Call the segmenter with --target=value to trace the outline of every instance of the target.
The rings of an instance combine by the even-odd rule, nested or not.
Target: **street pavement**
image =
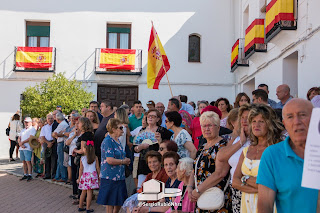
[[[68,196],[72,194],[71,186],[63,183],[57,183],[50,180],[36,179],[35,177],[31,182],[23,181],[19,181],[23,174],[22,166],[22,162],[18,160],[10,163],[6,160],[0,160],[0,184],[1,188],[0,193],[0,212],[13,213],[19,212],[24,213],[24,212],[31,213],[69,213],[78,212],[78,205],[72,205],[73,200]],[[97,204],[95,200],[93,200],[91,206],[97,213],[105,212],[105,208],[102,206]]]

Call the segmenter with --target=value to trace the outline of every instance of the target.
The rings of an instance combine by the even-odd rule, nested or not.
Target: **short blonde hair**
[[[110,118],[106,126],[106,127],[109,133],[111,134],[115,133],[113,131],[113,129],[117,129],[119,124],[121,124],[121,121],[120,120],[115,118],[111,118],[111,120]]]
[[[202,115],[200,117],[200,124],[207,120],[216,125],[216,126],[220,126],[220,119],[218,114],[214,112],[210,111],[209,111],[202,113]]]

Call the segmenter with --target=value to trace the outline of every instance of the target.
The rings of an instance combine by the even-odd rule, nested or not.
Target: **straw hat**
[[[30,136],[29,140],[29,144],[31,148],[36,149],[40,147],[40,144],[37,139],[39,139],[35,136]]]

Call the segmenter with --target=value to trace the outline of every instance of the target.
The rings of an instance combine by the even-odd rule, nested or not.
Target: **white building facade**
[[[318,70],[317,59],[320,55],[320,49],[318,48],[320,44],[320,15],[318,11],[320,7],[320,1],[308,0],[280,0],[282,1],[293,2],[293,10],[295,22],[288,24],[297,29],[281,30],[268,42],[265,36],[265,41],[267,48],[267,52],[256,52],[248,58],[248,62],[249,66],[240,66],[234,70],[235,77],[236,91],[239,92],[244,91],[250,96],[252,91],[256,88],[262,83],[269,85],[269,97],[274,100],[278,101],[276,94],[276,87],[281,84],[288,84],[291,90],[291,95],[294,97],[306,98],[307,91],[312,87],[320,87],[320,73]],[[266,8],[274,1],[268,0],[243,0],[233,4],[237,13],[235,23],[235,41],[239,38],[245,39],[245,31],[250,24],[256,19],[266,19]]]

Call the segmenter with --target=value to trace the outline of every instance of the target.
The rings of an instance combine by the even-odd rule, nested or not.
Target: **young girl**
[[[98,159],[95,154],[94,145],[93,141],[87,141],[84,148],[85,155],[81,157],[79,173],[80,180],[79,178],[77,181],[79,185],[79,189],[83,191],[82,192],[80,198],[79,207],[78,211],[80,211],[93,212],[94,210],[90,208],[92,198],[93,190],[94,189],[98,189],[99,187],[99,176],[100,170],[99,166]],[[83,204],[86,196],[87,194],[86,204],[86,208],[83,208]]]

